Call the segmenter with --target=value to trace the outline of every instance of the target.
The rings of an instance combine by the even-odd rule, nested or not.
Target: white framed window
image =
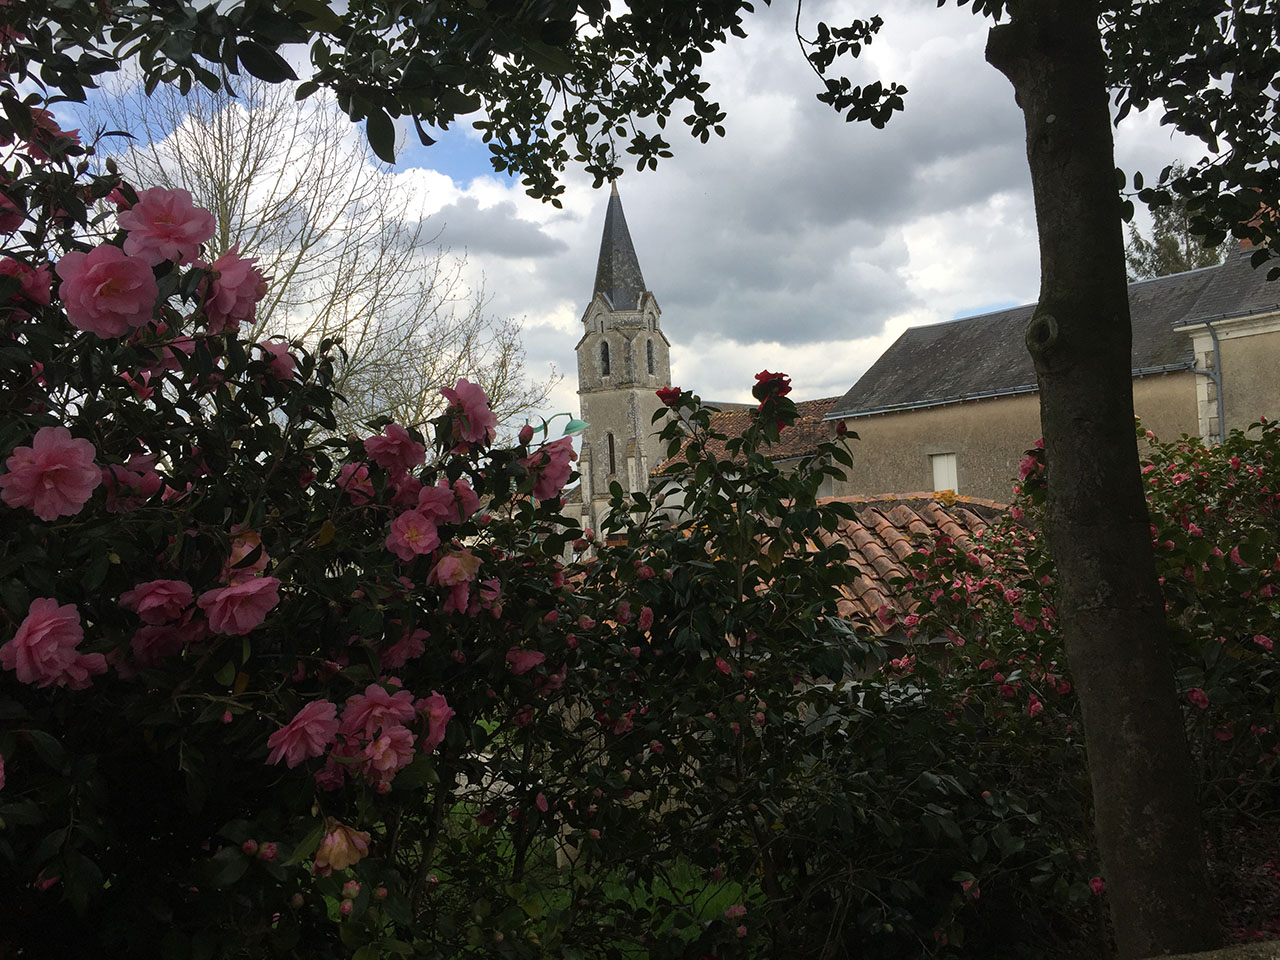
[[[942,453],[929,456],[933,480],[933,491],[950,490],[958,493],[956,453]]]

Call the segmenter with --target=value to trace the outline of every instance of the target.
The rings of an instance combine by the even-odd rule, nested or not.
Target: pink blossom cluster
[[[445,412],[454,445],[453,452],[464,454],[476,449],[490,445],[496,437],[497,419],[490,409],[487,396],[480,386],[461,377],[453,388],[442,388],[440,392],[449,403]]]
[[[410,691],[398,688],[393,694],[381,683],[371,683],[363,693],[349,697],[339,718],[337,705],[327,700],[312,701],[303,707],[292,720],[269,737],[267,764],[278,764],[282,758],[290,769],[307,759],[328,755],[324,767],[316,773],[316,783],[324,789],[336,789],[357,770],[379,791],[388,789],[396,774],[411,762],[417,752],[429,754],[442,743],[449,719],[454,715],[444,696],[433,690],[427,698],[415,699]],[[414,725],[426,727],[420,737],[414,733]]]
[[[570,477],[572,470],[571,464],[578,459],[577,455],[572,446],[572,438],[564,437],[543,447],[519,461],[536,477],[532,495],[540,501],[551,499],[558,496]]]

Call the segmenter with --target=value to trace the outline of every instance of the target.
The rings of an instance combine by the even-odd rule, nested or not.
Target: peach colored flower
[[[119,604],[137,614],[144,623],[155,625],[167,623],[178,619],[191,603],[193,596],[192,588],[184,581],[168,579],[158,579],[139,584],[120,596]]]
[[[67,317],[74,326],[103,338],[121,337],[132,327],[140,327],[152,319],[159,294],[158,286],[149,265],[144,260],[128,256],[117,247],[105,243],[86,254],[76,251],[64,255],[54,268],[61,280],[59,295],[66,309]]]
[[[317,872],[326,874],[334,870],[343,870],[355,864],[368,853],[370,836],[367,832],[359,831],[330,817],[326,819],[326,832],[316,853],[315,864]]]
[[[463,378],[458,380],[454,388],[442,388],[441,393],[450,403],[445,413],[451,418],[452,438],[455,442],[454,452],[465,453],[474,445],[487,445],[492,443],[496,437],[497,419],[489,408],[487,395],[481,387]]]
[[[402,473],[425,464],[426,452],[424,445],[415,441],[406,429],[394,423],[388,423],[382,434],[367,438],[364,442],[365,451],[374,462],[394,473]]]
[[[288,768],[294,768],[308,758],[321,756],[325,750],[335,739],[339,725],[336,715],[336,705],[326,699],[309,702],[300,710],[289,723],[279,729],[268,738],[268,745],[271,749],[265,762],[270,765],[277,764],[283,758]]]
[[[138,257],[152,267],[166,261],[183,264],[192,262],[198,254],[200,244],[212,237],[215,229],[215,217],[207,210],[194,206],[191,195],[187,190],[155,187],[138,192],[138,202],[128,209],[118,212],[117,223],[121,229],[129,232],[123,246],[125,254]]]
[[[270,556],[262,545],[261,536],[257,531],[240,529],[238,525],[232,528],[232,537],[230,554],[221,574],[223,582],[232,583],[255,577],[263,571],[270,561]],[[257,551],[257,555],[253,562],[240,566],[250,556]]]
[[[211,283],[201,284],[201,292],[205,294],[205,313],[210,333],[217,334],[227,330],[236,331],[241,323],[252,323],[256,315],[256,305],[265,296],[267,289],[266,280],[256,266],[256,258],[244,258],[239,255],[239,244],[229,248],[210,265],[196,264],[207,268],[215,274]]]
[[[41,519],[50,520],[78,514],[102,480],[98,466],[94,463],[95,449],[91,441],[73,437],[65,427],[47,427],[37,432],[31,446],[17,446],[6,462],[7,472],[0,476],[0,499],[13,508],[28,507]]]
[[[427,584],[448,587],[450,592],[442,607],[445,612],[464,612],[468,609],[469,585],[476,577],[481,560],[468,550],[462,550],[447,554],[439,560],[430,572],[427,579]]]
[[[268,612],[276,606],[279,600],[278,591],[280,581],[273,577],[257,577],[224,587],[207,591],[199,597],[197,604],[205,612],[214,633],[235,636],[249,633],[263,622]]]
[[[430,753],[436,749],[443,740],[448,722],[455,715],[455,711],[449,706],[444,696],[433,690],[430,696],[417,702],[416,708],[428,716],[428,732],[422,739],[420,746],[423,753]]]
[[[83,689],[89,686],[91,676],[105,672],[106,662],[102,654],[81,654],[77,649],[83,638],[79,612],[74,604],[59,605],[54,598],[36,598],[29,606],[28,614],[11,640],[0,648],[0,667],[15,672],[20,683],[33,683],[40,687],[65,685],[75,689]]]

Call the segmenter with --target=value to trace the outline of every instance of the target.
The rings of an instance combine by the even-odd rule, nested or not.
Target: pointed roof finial
[[[593,293],[605,293],[614,310],[636,310],[645,285],[627,225],[616,183],[611,181],[611,191],[604,226]]]

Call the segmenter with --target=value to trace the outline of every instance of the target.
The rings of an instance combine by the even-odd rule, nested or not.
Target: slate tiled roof
[[[628,228],[616,184],[612,186],[604,225],[593,292],[605,294],[614,310],[636,310],[646,288]]]
[[[1031,391],[1037,389],[1033,363],[1024,343],[1024,330],[1036,306],[1030,304],[987,314],[906,330],[830,411],[829,418],[858,416]],[[1191,368],[1193,361],[1191,340],[1176,324],[1190,319],[1258,309],[1280,301],[1280,287],[1266,284],[1265,269],[1254,271],[1249,265],[1249,251],[1230,253],[1224,264],[1129,284],[1133,337],[1133,375]]]
[[[794,425],[782,431],[778,442],[762,450],[773,461],[793,459],[815,452],[818,443],[835,437],[835,423],[823,421],[838,398],[833,397],[796,403],[798,418]],[[711,429],[730,437],[739,436],[744,432],[757,408],[752,405],[734,405],[735,409],[723,409],[712,416]],[[663,461],[652,473],[678,472],[687,466],[684,456],[680,453]],[[724,443],[714,442],[708,446],[710,451],[719,458],[725,456]]]
[[[830,498],[821,502],[841,502],[851,504],[857,515],[857,520],[843,522],[831,539],[844,542],[850,552],[850,562],[858,569],[858,576],[851,585],[842,589],[844,596],[839,605],[840,615],[864,624],[881,636],[891,630],[876,616],[881,607],[887,605],[899,619],[911,612],[912,607],[903,588],[893,582],[895,578],[909,575],[902,561],[925,542],[933,543],[939,535],[949,537],[965,550],[972,549],[977,542],[975,536],[1006,512],[1007,506],[993,501],[956,495],[947,491]]]
[[[1187,323],[1229,315],[1262,312],[1280,307],[1280,283],[1263,282],[1271,264],[1265,264],[1256,271],[1249,262],[1254,250],[1248,249],[1232,253],[1219,268],[1213,268],[1213,275],[1183,321]]]

